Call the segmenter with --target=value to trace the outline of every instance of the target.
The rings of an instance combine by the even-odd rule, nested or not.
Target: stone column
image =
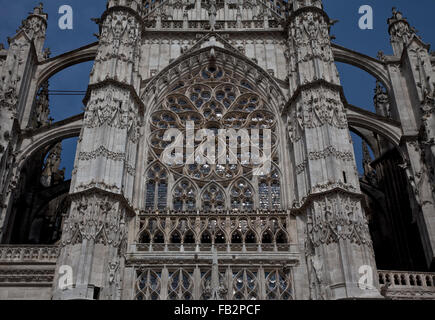
[[[123,0],[110,0],[100,22],[100,43],[85,101],[86,106],[84,124],[79,140],[70,193],[72,204],[63,229],[61,253],[56,270],[61,271],[63,266],[70,266],[73,271],[73,286],[68,288],[62,287],[62,279],[57,271],[54,287],[54,299],[121,299],[122,274],[127,241],[127,229],[126,225],[134,214],[132,207],[133,188],[135,173],[137,145],[141,119],[143,115],[143,106],[138,96],[141,81],[138,71],[140,56],[140,43],[143,29],[139,1]]]
[[[295,194],[296,201],[294,206],[300,209],[301,217],[306,224],[305,251],[310,295],[310,299],[336,299],[373,297],[380,297],[377,287],[377,274],[373,250],[366,219],[362,204],[363,198],[359,185],[359,181],[340,83],[332,52],[329,33],[330,22],[319,0],[294,1],[293,11],[288,20],[289,70],[289,81],[291,97],[287,105],[288,126],[290,142],[290,151],[294,166]],[[360,270],[369,270],[365,273],[373,279],[368,288],[360,288],[358,283],[362,276]]]
[[[0,187],[0,241],[8,242],[9,235],[5,234],[4,229],[9,222],[14,192],[18,186],[19,174],[17,171],[15,160],[15,149],[17,142],[19,129],[21,125],[21,115],[24,111],[26,107],[26,101],[30,90],[31,84],[38,61],[38,57],[42,55],[42,49],[44,44],[47,25],[47,14],[43,12],[42,4],[40,5],[23,21],[17,32],[12,38],[8,38],[9,45],[6,58],[0,71]]]

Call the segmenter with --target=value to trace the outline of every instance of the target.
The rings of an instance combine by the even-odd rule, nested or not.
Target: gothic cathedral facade
[[[435,224],[435,55],[396,8],[388,23],[394,54],[369,57],[331,42],[330,28],[333,24],[324,10],[321,0],[108,0],[106,10],[96,22],[99,27],[98,42],[52,58],[44,47],[48,19],[41,5],[35,8],[9,42],[9,48],[0,47],[0,299],[60,299],[143,300],[239,299],[320,300],[377,298],[435,299]],[[258,165],[241,157],[242,146],[236,147],[233,162],[169,163],[163,160],[169,143],[167,131],[187,131],[193,129],[214,137],[223,129],[256,132],[260,148],[270,139],[269,171],[258,172]],[[48,79],[65,68],[86,61],[94,61],[84,102],[84,113],[54,123],[49,120]],[[378,80],[374,100],[376,114],[347,103],[335,62],[343,62],[365,70]],[[79,137],[71,180],[66,182],[59,166],[62,139]],[[364,141],[364,176],[358,174],[350,131],[359,135]],[[185,152],[203,146],[201,138],[181,148]],[[224,160],[232,150],[224,148]]]

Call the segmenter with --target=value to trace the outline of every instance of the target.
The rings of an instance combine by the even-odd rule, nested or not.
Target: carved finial
[[[363,163],[364,165],[369,164],[373,161],[372,160],[368,146],[366,142],[364,141],[362,142],[363,156]]]
[[[396,7],[393,7],[392,10],[392,17],[387,20],[387,21],[390,26],[396,22],[402,20],[406,22],[407,22],[406,18],[404,18],[402,13],[399,11],[398,11]]]
[[[392,11],[393,15],[387,21],[389,28],[389,32],[394,53],[396,56],[400,56],[402,54],[403,50],[410,42],[415,35],[416,37],[416,32],[415,28],[412,28],[405,17],[403,17],[402,13],[394,7]]]
[[[43,59],[45,59],[45,60],[50,58],[51,52],[50,48],[46,48],[45,50],[44,48],[43,55]]]
[[[34,12],[32,13],[36,14],[41,15],[43,14],[43,4],[41,1],[38,6],[34,8]]]
[[[45,18],[43,19],[47,19],[47,15],[44,11],[43,7],[43,3],[41,1],[37,7],[34,7],[33,12],[29,12],[29,15],[33,15],[42,16]]]
[[[377,56],[378,59],[382,61],[385,61],[385,55],[383,51],[378,51]]]

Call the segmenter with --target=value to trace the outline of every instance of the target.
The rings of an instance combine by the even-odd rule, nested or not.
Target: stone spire
[[[34,9],[25,20],[22,21],[22,24],[17,31],[17,36],[22,30],[26,34],[28,38],[34,42],[35,48],[38,56],[42,54],[42,50],[45,42],[47,25],[48,14],[43,11],[43,4],[41,3],[36,7]]]
[[[407,45],[416,34],[416,30],[412,27],[410,25],[407,20],[400,11],[398,11],[396,7],[393,7],[392,12],[392,17],[387,20],[389,28],[390,40],[393,47],[394,54],[397,56],[401,55],[405,46]]]
[[[0,239],[2,236],[2,231],[4,219],[9,213],[11,209],[10,204],[17,186],[17,182],[16,178],[19,174],[16,167],[13,166],[15,159],[13,151],[17,144],[19,139],[19,129],[24,129],[29,125],[23,118],[26,113],[31,114],[28,101],[33,100],[29,103],[33,105],[33,101],[37,88],[33,89],[32,84],[35,80],[38,61],[41,58],[46,34],[47,22],[47,15],[43,10],[42,3],[34,9],[22,23],[16,34],[12,37],[8,39],[9,46],[8,50],[4,50],[3,46],[0,47],[0,123],[1,121],[0,131],[0,171],[2,171],[0,178],[0,194],[3,194],[2,201],[3,210],[0,214],[3,218],[0,221]],[[5,167],[12,172],[4,171]]]
[[[409,156],[409,162],[406,166],[406,173],[409,183],[414,191],[414,199],[419,208],[414,211],[414,215],[421,231],[421,238],[425,251],[428,266],[435,266],[435,236],[434,238],[435,222],[432,215],[435,210],[435,193],[432,187],[435,183],[435,179],[433,167],[435,166],[435,119],[435,106],[433,97],[435,97],[435,74],[432,68],[431,55],[429,51],[430,46],[422,41],[415,30],[397,9],[393,8],[393,17],[388,19],[389,31],[395,56],[401,59],[400,66],[388,66],[393,85],[392,104],[397,117],[401,122],[404,137],[414,137],[404,139],[404,147]],[[407,86],[403,86],[406,81]]]
[[[140,12],[141,8],[140,1],[124,0],[109,0],[106,10],[99,21],[101,30],[99,45],[85,101],[84,125],[77,148],[77,154],[74,173],[72,178],[70,195],[72,202],[68,218],[65,222],[62,238],[62,249],[57,268],[63,265],[73,266],[75,277],[74,289],[64,291],[59,289],[54,292],[54,299],[89,299],[118,300],[121,296],[122,274],[126,244],[126,224],[135,213],[132,208],[133,187],[136,168],[135,163],[141,118],[143,118],[143,106],[138,95],[141,81],[138,70],[139,66],[140,48],[143,26]]]
[[[296,181],[295,207],[300,207],[307,219],[306,240],[306,265],[310,286],[311,299],[333,299],[371,297],[380,297],[379,292],[373,285],[367,289],[358,286],[359,270],[351,266],[369,265],[375,275],[376,268],[367,221],[361,201],[361,192],[352,143],[350,137],[346,113],[341,94],[340,81],[333,56],[329,32],[331,20],[323,10],[322,1],[306,0],[294,0],[293,11],[288,20],[288,41],[289,81],[291,97],[287,105],[287,120],[290,139],[290,153],[295,162],[293,170]],[[326,170],[312,170],[308,168],[329,168]]]

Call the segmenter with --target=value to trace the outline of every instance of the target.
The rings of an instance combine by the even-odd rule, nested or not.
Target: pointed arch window
[[[246,180],[241,179],[236,182],[233,186],[231,190],[231,208],[241,210],[252,210],[254,205],[253,196],[253,190]]]
[[[184,179],[178,183],[174,189],[173,194],[173,206],[174,210],[179,211],[191,211],[196,209],[196,198],[197,192],[195,187],[192,182],[186,179]]]
[[[201,197],[202,205],[202,209],[206,211],[223,210],[225,207],[225,194],[217,185],[213,184],[206,187]]]
[[[137,300],[160,300],[161,282],[161,272],[156,272],[149,269],[145,269],[139,276],[137,282],[137,289],[138,293],[136,297]]]
[[[258,187],[259,203],[260,209],[268,210],[271,209],[281,209],[281,193],[280,176],[278,171],[275,166],[271,169],[270,175],[264,176],[260,176],[258,182]]]
[[[291,286],[292,288],[291,280],[289,275],[280,270],[274,270],[265,272],[266,284],[266,294],[268,300],[292,300],[292,293]]]
[[[146,200],[145,205],[146,209],[154,209],[163,210],[167,208],[168,178],[167,172],[165,168],[159,163],[154,163],[149,169],[147,174],[146,193]]]
[[[182,269],[178,269],[177,271],[169,272],[168,291],[169,296],[169,300],[193,300],[193,273]]]
[[[258,285],[257,272],[252,272],[246,269],[242,269],[241,271],[237,272],[233,272],[233,294],[234,294],[233,298],[236,300],[256,300],[258,297]]]

